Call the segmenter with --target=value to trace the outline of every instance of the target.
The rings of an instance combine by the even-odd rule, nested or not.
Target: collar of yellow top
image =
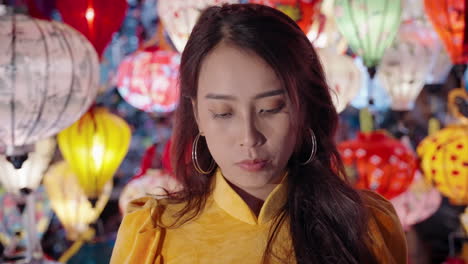
[[[224,177],[220,169],[218,167],[215,177],[215,186],[213,192],[213,197],[219,207],[235,218],[251,225],[267,224],[279,211],[286,201],[287,197],[287,172],[284,176],[281,182],[274,188],[265,201],[262,207],[258,217],[255,214],[239,195],[231,187]]]

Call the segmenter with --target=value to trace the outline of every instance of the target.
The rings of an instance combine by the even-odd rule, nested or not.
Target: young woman
[[[172,264],[193,263],[399,263],[406,263],[406,245],[404,234],[391,204],[376,193],[355,190],[347,183],[340,158],[333,139],[338,117],[333,105],[321,64],[309,40],[292,20],[277,10],[262,5],[236,4],[208,8],[201,15],[183,52],[180,73],[181,102],[176,112],[172,143],[172,154],[176,177],[184,187],[182,191],[170,194],[164,199],[146,198],[135,201],[120,227],[111,263],[168,263]]]

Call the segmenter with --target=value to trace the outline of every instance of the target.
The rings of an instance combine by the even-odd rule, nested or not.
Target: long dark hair
[[[292,122],[297,134],[294,153],[288,163],[288,195],[286,203],[276,218],[276,224],[272,226],[264,258],[272,256],[272,245],[280,226],[285,220],[289,220],[289,227],[293,248],[297,263],[377,263],[367,244],[367,212],[359,194],[345,180],[343,166],[334,141],[334,136],[338,120],[320,61],[310,42],[294,21],[280,11],[262,5],[246,4],[233,4],[206,8],[201,15],[192,32],[182,55],[180,71],[180,81],[181,95],[179,107],[176,111],[171,150],[173,166],[176,177],[184,187],[182,191],[171,195],[172,202],[185,202],[185,207],[178,213],[179,219],[184,218],[183,222],[196,217],[203,209],[210,191],[210,183],[214,173],[207,175],[200,174],[194,168],[191,158],[191,145],[195,137],[199,133],[193,111],[191,100],[196,98],[199,72],[204,58],[221,42],[254,52],[272,67],[288,93],[293,107]],[[200,140],[198,150],[200,163],[203,168],[208,168],[212,159],[205,141]],[[304,166],[300,164],[309,158],[312,149],[309,128],[314,131],[317,143],[317,156],[312,162]]]

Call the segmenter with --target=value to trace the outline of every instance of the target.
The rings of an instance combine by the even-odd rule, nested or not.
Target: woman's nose
[[[259,130],[258,126],[255,121],[254,118],[249,118],[244,121],[243,128],[243,132],[240,145],[243,147],[251,148],[252,147],[256,147],[262,145],[265,141],[265,137],[261,131]]]

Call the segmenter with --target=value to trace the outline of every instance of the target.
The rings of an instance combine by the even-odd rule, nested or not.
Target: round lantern
[[[453,65],[452,64],[449,57],[440,40],[441,39],[436,39],[436,46],[435,51],[432,55],[432,57],[430,65],[429,72],[426,77],[426,84],[440,84],[444,83]]]
[[[260,4],[265,5],[276,8],[286,14],[298,24],[304,32],[304,33],[308,33],[311,28],[312,24],[318,13],[321,0],[248,0],[249,3]]]
[[[178,80],[180,60],[180,55],[176,52],[160,50],[150,50],[138,51],[124,59],[119,67],[117,75],[117,82],[118,90],[121,95],[128,103],[137,108],[144,111],[151,112],[164,113],[173,111],[177,106],[179,95]]]
[[[7,161],[6,157],[0,155],[0,182],[8,192],[20,195],[22,191],[30,192],[31,190],[35,190],[40,184],[43,174],[47,169],[55,151],[56,144],[53,138],[38,141],[35,145],[35,150],[29,154],[29,158],[23,163],[22,168],[18,169],[14,168],[12,164]]]
[[[318,21],[314,21],[313,25],[311,29],[307,34],[308,38],[316,48],[333,48],[337,53],[341,54],[345,54],[347,49],[348,45],[342,35],[339,31],[336,22],[334,10],[333,8],[334,4],[334,0],[324,0],[321,5],[320,12],[319,16]]]
[[[453,204],[462,205],[468,204],[468,125],[451,125],[424,139],[417,148],[417,152],[421,159],[421,166],[427,180],[431,181],[440,192],[449,198]]]
[[[339,149],[345,165],[357,169],[358,179],[356,183],[356,187],[362,189],[369,189],[377,192],[388,199],[391,199],[407,190],[413,179],[417,165],[416,158],[409,149],[399,141],[388,136],[383,131],[377,131],[368,133],[359,133],[357,139],[343,142],[339,144]]]
[[[85,194],[91,199],[96,199],[101,193],[106,184],[114,175],[127,152],[129,147],[131,136],[131,131],[129,126],[122,118],[110,113],[104,108],[93,108],[81,118],[81,119],[68,128],[59,133],[58,138],[58,145],[64,157],[69,163],[72,170],[78,178],[78,183],[83,189]]]
[[[437,189],[432,187],[429,183],[426,182],[420,172],[417,172],[414,180],[407,191],[392,199],[391,201],[398,215],[403,228],[407,231],[414,225],[425,220],[435,213],[440,206],[442,198]]]
[[[338,113],[344,110],[349,102],[357,95],[363,83],[362,76],[362,71],[355,65],[354,61],[351,57],[344,55],[339,55],[330,48],[328,49],[317,49],[317,52],[323,65],[329,87],[332,89],[332,100]]]
[[[100,57],[103,55],[104,50],[111,40],[113,35],[120,27],[125,17],[127,9],[127,0],[59,0],[56,4],[59,11],[64,22],[70,25],[86,36],[93,45]]]
[[[467,10],[466,1],[438,0],[440,1],[424,0],[426,13],[443,42],[449,54],[451,59],[454,64],[464,64],[468,62],[468,39],[466,35],[466,8]]]
[[[104,187],[102,192],[94,206],[87,198],[83,190],[78,183],[77,177],[72,171],[70,167],[64,160],[50,167],[44,177],[44,184],[51,203],[52,208],[64,227],[69,240],[78,240],[82,234],[88,230],[90,224],[96,221],[109,199],[112,188],[112,183],[108,182]]]
[[[164,197],[166,194],[165,189],[169,192],[173,192],[179,190],[180,186],[176,180],[171,175],[166,173],[161,170],[155,169],[151,169],[146,172],[146,174],[140,177],[132,179],[123,189],[119,199],[119,206],[122,213],[126,212],[127,206],[130,201],[147,196]]]
[[[189,0],[191,1],[183,0],[158,0],[158,14],[170,38],[176,49],[180,52],[182,52],[187,42],[191,32],[202,10],[213,5],[220,5],[224,3],[233,4],[240,3],[240,0]]]
[[[401,9],[401,0],[379,0],[365,1],[343,0],[335,0],[335,7],[336,21],[339,29],[348,42],[352,50],[357,54],[362,57],[365,65],[369,68],[376,66],[383,55],[386,48],[390,46],[394,39],[398,30],[400,23]]]
[[[391,107],[393,110],[404,111],[408,111],[413,108],[414,102],[425,84],[425,79],[429,72],[433,56],[437,51],[437,36],[431,27],[415,21],[409,21],[402,24],[395,42],[387,49],[378,69],[378,77],[381,81],[383,86],[387,91],[392,100]]]
[[[0,128],[0,147],[7,156],[20,157],[31,150],[30,146],[38,140],[52,136],[73,123],[85,112],[94,100],[97,93],[99,70],[97,55],[91,44],[87,41],[85,37],[73,29],[63,24],[30,18],[23,15],[6,15],[0,17],[0,88],[0,120],[2,124]],[[19,168],[25,157],[19,162],[15,162],[15,167]]]

